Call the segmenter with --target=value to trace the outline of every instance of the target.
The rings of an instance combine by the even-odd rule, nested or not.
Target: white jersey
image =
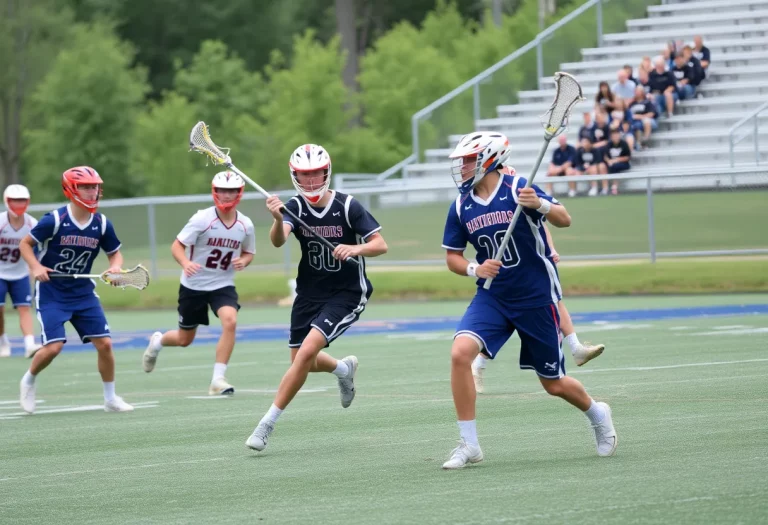
[[[187,277],[182,271],[181,284],[190,289],[201,291],[215,290],[228,286],[234,286],[234,275],[235,271],[232,261],[243,253],[255,253],[255,236],[253,222],[238,210],[235,222],[229,228],[220,221],[216,206],[196,212],[177,236],[177,240],[188,248],[190,260],[201,265],[201,269],[191,277]]]
[[[7,211],[0,213],[0,279],[9,281],[22,279],[29,277],[29,269],[27,264],[21,257],[19,247],[21,240],[36,226],[38,221],[33,217],[25,213],[24,216],[24,224],[17,230],[11,225],[9,219]]]

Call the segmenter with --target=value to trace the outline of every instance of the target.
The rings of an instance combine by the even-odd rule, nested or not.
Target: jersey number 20
[[[499,230],[491,237],[487,235],[480,235],[477,242],[486,250],[489,258],[493,258],[497,251],[505,235],[506,230]],[[520,258],[512,236],[501,259],[503,268],[509,268],[517,266],[520,262]]]
[[[308,244],[309,249],[308,258],[309,265],[316,270],[334,272],[341,270],[341,261],[333,257],[333,255],[322,243],[315,241],[311,241]]]

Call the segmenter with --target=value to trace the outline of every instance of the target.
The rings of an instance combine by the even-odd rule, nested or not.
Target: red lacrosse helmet
[[[62,174],[62,186],[64,195],[71,201],[93,213],[98,207],[98,203],[102,196],[102,189],[103,181],[96,170],[87,166],[72,167]],[[98,191],[95,199],[86,199],[82,196],[78,187],[82,185],[98,185]]]

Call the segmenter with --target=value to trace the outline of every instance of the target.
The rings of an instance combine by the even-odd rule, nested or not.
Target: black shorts
[[[300,295],[295,299],[291,314],[291,321],[289,341],[289,347],[294,348],[300,347],[303,341],[313,327],[318,329],[325,337],[327,346],[357,321],[364,310],[368,297],[363,298],[358,294],[338,294],[325,300],[306,299]]]
[[[234,286],[227,286],[219,289],[208,291],[202,291],[190,289],[180,284],[178,302],[179,328],[189,330],[195,329],[199,325],[209,325],[208,309],[209,305],[215,316],[222,306],[230,306],[239,311],[238,295]]]

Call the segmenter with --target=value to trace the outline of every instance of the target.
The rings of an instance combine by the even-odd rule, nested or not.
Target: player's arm
[[[571,224],[571,218],[566,209],[561,203],[554,203],[546,199],[540,198],[537,192],[534,188],[527,187],[518,190],[518,203],[523,206],[537,211],[546,217],[548,221],[556,227],[569,227]]]
[[[109,272],[119,272],[121,269],[124,261],[122,254],[118,248],[114,252],[107,254],[107,256],[109,263]]]
[[[278,196],[272,195],[267,199],[266,204],[268,209],[273,216],[274,220],[269,233],[271,243],[276,247],[280,247],[284,245],[288,236],[292,230],[292,225],[284,221],[282,212],[280,210],[285,206],[279,198]]]
[[[189,259],[186,254],[186,246],[177,239],[175,239],[171,247],[171,252],[173,257],[182,268],[186,276],[190,277],[196,273],[202,268],[200,264],[194,262]]]
[[[463,251],[451,250],[446,250],[446,263],[450,271],[461,276],[467,276],[477,278],[494,278],[498,276],[502,263],[494,259],[488,259],[479,265],[466,259]]]
[[[332,255],[337,259],[344,260],[350,257],[362,256],[365,257],[376,257],[385,254],[388,250],[388,246],[382,235],[377,232],[375,232],[366,238],[364,244],[352,245],[337,245]]]
[[[543,225],[545,232],[547,242],[550,249],[551,255],[555,263],[558,263],[560,259],[559,255],[555,248],[552,236],[550,231],[544,222]]]
[[[38,261],[35,253],[35,249],[38,243],[32,236],[26,235],[20,242],[19,246],[20,254],[29,267],[31,275],[37,280],[43,282],[49,281],[48,272],[54,271],[49,268],[45,267]]]
[[[242,244],[241,253],[239,257],[235,258],[232,263],[236,271],[240,271],[244,269],[249,265],[250,265],[254,257],[255,251],[255,232],[254,227],[251,221],[246,219],[245,221],[246,225],[246,234]]]

